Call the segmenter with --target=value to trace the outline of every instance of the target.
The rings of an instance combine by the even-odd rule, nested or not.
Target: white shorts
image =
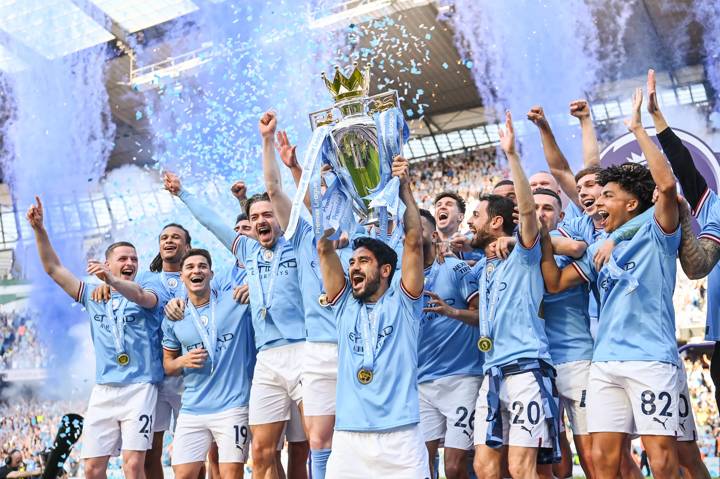
[[[543,407],[540,387],[532,371],[518,374],[506,376],[501,380],[500,389],[500,408],[503,430],[503,444],[508,446],[552,448],[553,446]],[[478,394],[476,405],[474,440],[474,445],[485,445],[488,423],[488,408],[487,395],[491,378],[486,375]]]
[[[326,479],[353,479],[382,478],[405,479],[429,479],[428,453],[419,426],[413,425],[388,432],[363,432],[335,431],[333,437],[333,446],[327,465]]]
[[[567,362],[556,365],[555,368],[557,373],[556,384],[560,398],[561,408],[567,415],[573,435],[588,435],[587,414],[587,392],[589,373],[591,361],[589,360]]]
[[[163,381],[158,386],[158,395],[154,418],[153,432],[161,432],[170,430],[173,423],[173,419],[177,421],[179,411],[181,403],[181,397],[183,389],[183,381],[182,376],[166,376]]]
[[[678,428],[678,380],[677,367],[671,364],[653,361],[609,361],[592,363],[589,374],[588,391],[588,431],[593,432],[620,432],[629,434],[674,436]]]
[[[678,407],[678,423],[677,440],[683,442],[697,441],[697,433],[696,424],[692,408],[688,389],[687,376],[684,367],[678,367],[678,394],[679,398]]]
[[[418,385],[420,417],[420,426],[426,442],[432,441],[444,438],[444,447],[467,450],[472,450],[475,413],[475,404],[483,377],[459,375],[441,378]]]
[[[291,405],[291,418],[286,422],[277,446],[277,450],[281,451],[284,447],[285,442],[294,443],[303,442],[307,440],[303,426],[302,416],[300,412],[297,404],[293,403]]]
[[[301,372],[305,346],[305,342],[298,342],[269,349],[258,352],[250,394],[249,413],[249,425],[258,425],[290,420],[291,415],[291,403],[300,403],[302,399]]]
[[[305,354],[303,363],[302,388],[303,407],[305,416],[316,416],[335,415],[336,390],[338,363],[338,354],[337,343],[305,342]]]
[[[219,463],[245,463],[248,457],[250,446],[250,432],[248,424],[248,407],[236,407],[217,413],[194,415],[183,412],[179,414],[173,440],[172,461],[172,466],[196,462],[204,462],[212,442],[218,445]]]
[[[82,459],[109,456],[118,456],[122,450],[135,451],[144,451],[151,448],[153,436],[153,416],[157,399],[157,385],[142,383],[115,386],[105,385],[95,385],[92,390],[83,425],[83,444],[81,454]]]

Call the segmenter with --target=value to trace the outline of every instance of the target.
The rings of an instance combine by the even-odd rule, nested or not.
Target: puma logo
[[[463,429],[462,432],[467,435],[470,439],[473,439],[473,435],[469,432],[468,431]]]
[[[522,425],[519,427],[523,430],[527,431],[530,436],[532,437],[532,433],[531,429],[530,429],[523,425]]]
[[[666,429],[666,424],[669,418],[666,418],[665,421],[662,421],[657,418],[658,417],[652,417],[653,421],[660,423],[662,426],[663,424],[664,429]]]

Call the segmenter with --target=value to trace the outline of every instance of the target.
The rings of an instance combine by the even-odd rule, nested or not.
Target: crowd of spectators
[[[0,370],[7,369],[41,368],[46,365],[47,351],[39,340],[37,322],[34,311],[27,309],[22,311],[0,312]]]
[[[42,454],[52,446],[59,427],[60,421],[63,415],[69,412],[83,411],[85,407],[84,401],[62,401],[40,400],[34,398],[28,389],[21,392],[16,391],[9,395],[5,392],[0,403],[0,450],[4,459],[14,449],[19,450],[22,454],[26,472],[40,469],[42,462]],[[75,477],[79,466],[79,453],[74,448],[65,466],[69,477]]]

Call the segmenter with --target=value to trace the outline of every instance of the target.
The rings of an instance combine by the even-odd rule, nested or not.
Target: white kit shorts
[[[219,463],[246,463],[250,449],[250,432],[248,424],[248,407],[237,407],[216,413],[195,415],[183,412],[179,414],[173,441],[172,465],[177,465],[198,462],[204,462],[213,441],[218,447]]]
[[[478,391],[482,382],[482,377],[476,376],[458,375],[441,378],[418,385],[420,416],[420,424],[425,442],[444,439],[444,447],[466,450],[473,449],[475,406],[478,395]]]

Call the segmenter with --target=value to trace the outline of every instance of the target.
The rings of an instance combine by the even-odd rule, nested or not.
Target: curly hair
[[[630,162],[619,165],[613,165],[597,173],[597,180],[600,185],[604,186],[608,183],[613,182],[618,184],[620,188],[636,197],[640,206],[639,211],[641,212],[646,210],[652,206],[652,201],[655,184],[649,169],[642,165]]]

